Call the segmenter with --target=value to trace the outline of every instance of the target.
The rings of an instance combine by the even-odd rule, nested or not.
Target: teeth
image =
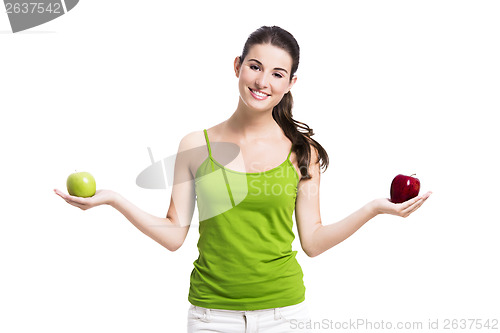
[[[253,90],[252,91],[253,93],[260,97],[266,97],[267,95],[267,94]]]

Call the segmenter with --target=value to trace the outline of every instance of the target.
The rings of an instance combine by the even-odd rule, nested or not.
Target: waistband
[[[190,311],[193,311],[204,317],[199,319],[206,320],[210,320],[212,314],[231,316],[231,317],[238,316],[247,317],[263,315],[274,315],[274,319],[278,320],[282,318],[281,309],[292,309],[298,307],[304,306],[304,301],[294,305],[282,307],[266,309],[244,311],[240,310],[211,309],[190,304]]]

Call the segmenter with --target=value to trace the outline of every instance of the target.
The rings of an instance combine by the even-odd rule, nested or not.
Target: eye
[[[259,70],[260,69],[259,66],[255,65],[256,64],[252,64],[248,67],[250,67],[250,69],[255,70]]]
[[[283,75],[281,73],[277,72],[278,73],[273,73],[274,76],[278,78],[283,78]]]

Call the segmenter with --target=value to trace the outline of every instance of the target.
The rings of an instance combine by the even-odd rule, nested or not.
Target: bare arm
[[[299,184],[298,194],[296,204],[296,218],[301,244],[304,251],[308,256],[313,257],[322,253],[345,240],[353,234],[367,222],[379,214],[390,214],[404,217],[408,216],[422,205],[425,200],[430,196],[431,192],[425,194],[400,204],[395,204],[384,198],[374,200],[368,203],[350,215],[338,222],[327,225],[323,225],[320,217],[319,200],[320,172],[319,164],[315,164],[317,157],[316,151],[312,148],[312,153],[310,171],[312,178],[308,180],[302,180]]]
[[[142,232],[169,250],[174,251],[181,247],[187,235],[190,225],[182,226],[171,217],[167,217],[163,218],[152,215],[140,209],[118,193],[116,193],[114,200],[109,204],[121,213],[136,227]],[[169,212],[173,210],[175,211],[173,200],[171,200]]]
[[[327,225],[321,225],[312,233],[312,243],[316,245],[312,251],[314,255],[320,254],[343,241],[353,234],[367,222],[379,214],[386,213],[406,217],[421,206],[425,200],[432,194],[429,192],[422,196],[418,196],[404,203],[398,204],[393,204],[387,199],[377,199],[370,202],[359,209],[347,217],[338,222]],[[389,209],[383,211],[384,207]]]
[[[166,217],[158,217],[150,214],[140,209],[118,193],[110,190],[98,190],[94,196],[87,198],[82,198],[66,194],[59,190],[54,190],[56,194],[61,197],[70,204],[84,210],[100,205],[107,204],[114,208],[121,213],[136,227],[143,233],[171,251],[177,250],[183,243],[188,233],[194,210],[195,200],[194,182],[189,167],[189,159],[185,158],[176,158],[174,174],[174,184],[171,197],[170,205]],[[186,150],[191,148],[192,140],[190,134],[182,139],[179,145],[179,152]],[[188,156],[185,154],[179,154],[176,156]]]
[[[312,234],[312,240],[314,247],[312,250],[312,256],[319,255],[332,247],[340,243],[352,235],[368,221],[377,215],[371,210],[369,205],[367,204],[347,217],[338,222],[332,224],[326,225],[319,224]]]

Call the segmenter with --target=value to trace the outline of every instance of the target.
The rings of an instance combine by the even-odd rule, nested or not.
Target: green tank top
[[[190,277],[189,302],[194,305],[214,309],[241,310],[256,310],[287,306],[301,303],[305,298],[305,289],[302,270],[296,258],[297,251],[292,251],[292,242],[295,236],[292,230],[293,223],[292,216],[295,206],[299,176],[290,160],[291,149],[284,163],[274,168],[260,173],[245,173],[227,169],[213,158],[206,128],[204,131],[208,150],[208,156],[199,167],[195,176],[195,187],[199,218],[199,240],[197,244],[199,252]]]

